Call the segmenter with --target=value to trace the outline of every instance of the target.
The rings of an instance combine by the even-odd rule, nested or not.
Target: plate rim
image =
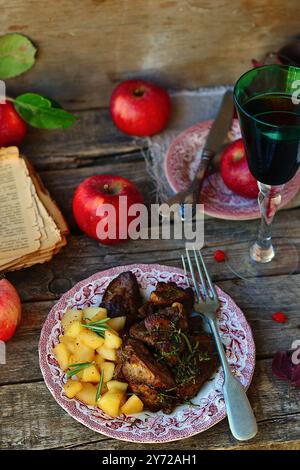
[[[99,278],[107,276],[114,276],[126,271],[137,268],[143,270],[152,270],[156,269],[160,272],[165,272],[183,274],[183,270],[180,268],[153,263],[136,263],[128,265],[118,266],[99,271],[84,279],[76,283],[72,288],[65,292],[51,308],[42,327],[40,335],[38,347],[39,357],[39,364],[45,384],[56,402],[66,413],[74,419],[93,431],[111,438],[117,439],[123,441],[144,444],[153,444],[176,441],[186,439],[201,433],[209,429],[224,419],[227,415],[225,408],[214,415],[213,422],[203,429],[195,430],[189,433],[185,436],[177,436],[173,437],[168,435],[162,438],[145,440],[141,438],[134,439],[129,437],[119,436],[117,430],[105,429],[100,431],[93,426],[90,421],[86,422],[84,415],[74,416],[68,409],[67,405],[60,398],[56,396],[53,383],[53,374],[49,380],[46,374],[46,369],[48,366],[46,355],[43,356],[42,343],[44,336],[52,311],[57,309],[57,306],[62,303],[86,284]],[[222,289],[216,286],[223,292],[233,301],[241,316],[244,330],[248,333],[249,341],[248,362],[251,367],[247,385],[244,387],[247,391],[252,381],[256,362],[256,349],[252,329],[242,311],[235,302],[233,298]]]

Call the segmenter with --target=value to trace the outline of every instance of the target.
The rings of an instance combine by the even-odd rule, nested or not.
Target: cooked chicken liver
[[[101,306],[107,308],[110,318],[122,316],[127,316],[126,324],[129,325],[136,321],[138,310],[142,304],[142,299],[136,277],[132,272],[128,271],[129,272],[124,272],[111,281],[106,290],[102,299]]]

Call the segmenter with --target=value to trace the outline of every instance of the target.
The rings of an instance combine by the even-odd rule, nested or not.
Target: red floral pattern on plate
[[[111,418],[95,407],[90,407],[75,399],[69,399],[64,395],[63,386],[66,380],[65,375],[60,369],[53,355],[52,350],[59,340],[62,330],[60,321],[66,309],[72,307],[82,308],[93,305],[99,305],[104,291],[111,279],[124,271],[130,270],[135,273],[144,296],[148,298],[151,292],[159,281],[172,281],[183,287],[187,286],[186,277],[181,269],[158,265],[139,264],[113,268],[95,274],[89,278],[78,283],[71,290],[64,294],[51,310],[42,328],[39,345],[39,357],[41,370],[46,384],[55,399],[65,411],[78,421],[93,430],[114,438],[128,441],[149,443],[154,442],[164,442],[185,438],[206,430],[224,418],[226,414],[222,390],[223,373],[220,367],[211,380],[204,385],[192,402],[197,406],[189,405],[182,405],[178,407],[168,416],[162,412],[152,413],[147,411],[133,416],[127,416],[123,415],[117,418]],[[222,340],[226,347],[226,353],[232,369],[245,388],[249,386],[252,378],[255,362],[255,347],[250,327],[241,311],[234,302],[227,294],[217,287],[217,291],[220,301],[220,308],[218,314],[218,324]]]
[[[197,152],[202,149],[204,145],[213,121],[210,120],[199,123],[180,133],[170,146],[166,155],[164,164],[166,177],[172,189],[176,193],[185,189],[189,186],[194,176],[200,160],[196,158]],[[244,198],[232,192],[224,183],[219,172],[208,176],[204,182],[200,202],[204,204],[204,212],[208,215],[219,218],[235,220],[246,220],[260,218],[260,212],[257,200],[253,199]],[[298,192],[300,185],[300,169],[292,180],[286,184],[283,193],[281,207],[285,206]],[[228,136],[231,142],[241,137],[239,124],[237,119],[233,119],[233,124]]]

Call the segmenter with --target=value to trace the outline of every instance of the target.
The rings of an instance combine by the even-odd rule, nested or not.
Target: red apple
[[[242,139],[238,139],[228,146],[225,149],[221,157],[221,175],[227,187],[237,194],[246,198],[258,198],[258,188],[256,179],[254,178],[249,169]]]
[[[8,341],[13,335],[15,331],[17,326],[20,322],[21,318],[21,303],[20,298],[16,290],[13,286],[6,278],[0,280],[0,341]]]
[[[110,102],[110,109],[113,121],[120,130],[130,135],[141,136],[150,136],[159,132],[165,127],[170,115],[171,107],[171,103],[170,98],[166,90],[161,87],[149,82],[142,80],[126,80],[119,84],[113,91]]]
[[[119,176],[109,175],[96,175],[88,178],[79,185],[75,192],[73,200],[73,213],[76,221],[81,230],[89,236],[97,240],[103,244],[110,245],[126,241],[129,237],[128,232],[128,225],[136,216],[127,216],[127,210],[133,204],[143,204],[144,202],[142,195],[134,184],[127,179]],[[111,210],[107,211],[107,205],[110,205]],[[113,219],[114,213],[114,209],[116,217]],[[109,229],[111,233],[107,233]]]
[[[10,102],[5,102],[7,103],[0,104],[0,146],[4,147],[6,146],[15,145],[17,146],[21,144],[26,134],[27,128],[26,124],[19,115],[16,111],[14,107]]]

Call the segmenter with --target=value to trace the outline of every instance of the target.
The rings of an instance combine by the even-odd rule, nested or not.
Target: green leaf
[[[12,33],[0,37],[0,79],[4,80],[10,78],[20,75],[30,69],[35,64],[35,56],[37,49],[27,37],[18,33]]]
[[[72,114],[67,112],[61,108],[59,104],[52,100],[35,93],[26,93],[17,97],[14,101],[15,109],[22,118],[33,127],[44,129],[52,129],[67,128],[71,126],[78,118]]]

